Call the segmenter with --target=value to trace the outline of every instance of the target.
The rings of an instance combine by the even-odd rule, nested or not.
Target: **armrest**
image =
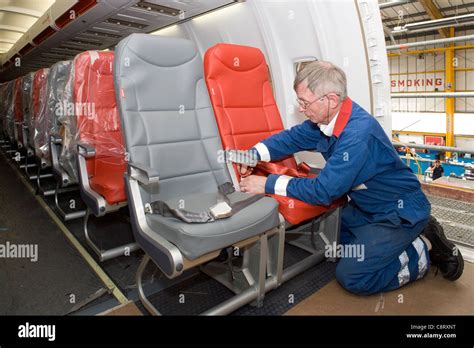
[[[61,143],[62,145],[62,138],[56,135],[51,135],[50,137],[50,141],[54,144],[60,145]]]
[[[94,147],[86,143],[78,143],[77,145],[78,153],[85,158],[90,158],[95,157],[96,153],[96,151]]]
[[[130,177],[136,180],[145,185],[153,184],[159,182],[159,176],[158,172],[154,169],[139,163],[128,163],[128,173]]]
[[[257,165],[258,161],[258,157],[256,153],[248,150],[225,150],[225,159],[227,163],[231,162],[239,164],[243,164],[251,167],[255,167]]]

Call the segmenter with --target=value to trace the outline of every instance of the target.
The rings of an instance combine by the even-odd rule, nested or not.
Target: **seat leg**
[[[256,301],[256,306],[260,308],[263,306],[263,302],[265,294],[265,284],[267,273],[268,248],[268,237],[266,233],[265,233],[260,236],[260,257],[258,277],[258,281],[256,285],[258,288],[258,295]]]
[[[105,250],[100,249],[91,239],[89,235],[88,228],[88,223],[91,211],[90,212],[90,208],[87,208],[85,213],[83,226],[85,238],[87,243],[96,254],[99,258],[100,262],[112,259],[116,257],[122,256],[128,253],[139,250],[140,248],[138,244],[134,242],[135,243],[129,243],[125,245],[119,246],[111,249]]]
[[[146,267],[150,261],[151,260],[149,255],[145,253],[145,254],[138,268],[136,276],[137,291],[138,291],[139,298],[141,302],[144,306],[152,315],[156,315],[157,316],[162,314],[157,310],[155,306],[153,306],[146,296],[143,288],[142,279],[143,274],[146,268]]]
[[[46,197],[47,196],[51,196],[55,194],[57,190],[53,189],[49,190],[44,190],[44,189],[41,185],[41,179],[53,177],[52,173],[41,174],[42,166],[38,164],[38,168],[36,177],[37,191],[36,189],[37,194],[40,194]]]
[[[323,221],[323,225],[320,227],[320,231],[319,235],[326,245],[333,245],[334,242],[338,246],[340,239],[340,233],[341,219],[342,207],[338,207],[328,214]],[[336,262],[338,258],[328,258],[328,261],[332,262]]]
[[[35,180],[37,179],[37,175],[30,175],[28,168],[34,168],[38,166],[35,164],[28,164],[28,159],[26,156],[25,159],[24,170],[26,175],[29,180]]]
[[[38,195],[41,191],[41,184],[40,180],[41,170],[41,166],[38,166],[36,180],[36,188],[35,195]]]
[[[56,187],[54,196],[55,206],[57,211],[60,215],[61,217],[64,221],[68,221],[84,217],[86,214],[86,210],[83,210],[70,213],[66,213],[60,206],[59,203],[58,194],[60,190],[60,185],[59,181],[56,185]]]

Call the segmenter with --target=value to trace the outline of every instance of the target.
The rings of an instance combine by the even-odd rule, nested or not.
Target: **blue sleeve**
[[[281,159],[300,151],[316,150],[318,146],[318,143],[322,140],[323,136],[319,128],[315,124],[308,120],[298,125],[274,135],[262,141],[261,144],[264,144],[268,150],[270,157],[263,160],[269,160],[273,161]],[[262,160],[262,155],[259,153],[258,159]]]
[[[370,157],[369,147],[367,143],[367,139],[359,140],[352,139],[345,140],[341,139],[334,152],[329,159],[317,178],[293,178],[288,181],[286,188],[286,195],[314,205],[329,205],[336,199],[349,192],[351,189],[369,179],[374,171],[373,165],[374,161]],[[276,182],[280,176],[272,174],[268,177],[266,185],[266,193],[275,193],[275,186]]]

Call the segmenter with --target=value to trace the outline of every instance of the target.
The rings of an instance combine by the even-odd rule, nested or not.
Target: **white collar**
[[[320,129],[326,136],[331,137],[333,134],[334,129],[337,118],[339,114],[339,110],[328,125],[320,124],[318,124],[318,125]]]

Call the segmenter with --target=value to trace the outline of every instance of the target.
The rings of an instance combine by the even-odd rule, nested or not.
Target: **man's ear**
[[[330,103],[330,107],[333,109],[337,107],[339,103],[339,99],[337,95],[332,93],[330,94],[328,94],[327,97],[328,98]]]

